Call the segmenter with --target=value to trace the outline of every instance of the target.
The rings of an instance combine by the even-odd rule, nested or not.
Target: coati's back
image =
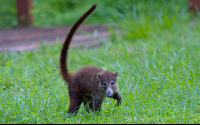
[[[73,75],[71,78],[71,80],[69,86],[70,88],[74,88],[73,90],[69,90],[71,91],[78,90],[76,91],[81,91],[82,94],[84,94],[84,92],[88,92],[88,94],[94,90],[98,89],[98,85],[99,81],[96,75],[98,73],[101,71],[102,71],[102,69],[98,67],[92,66],[84,66],[75,73]]]

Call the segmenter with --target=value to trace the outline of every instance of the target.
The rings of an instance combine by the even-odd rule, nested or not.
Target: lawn
[[[42,44],[41,48],[29,51],[11,52],[0,52],[0,106],[0,123],[94,123],[174,123],[179,124],[184,123],[200,123],[200,43],[200,33],[199,19],[188,12],[186,4],[168,3],[171,8],[162,8],[154,3],[154,9],[149,7],[150,10],[139,11],[144,3],[141,2],[131,7],[133,8],[125,14],[121,15],[116,23],[108,26],[112,35],[105,41],[100,41],[102,46],[98,48],[70,48],[68,64],[70,71],[74,72],[84,65],[94,65],[106,69],[119,72],[118,78],[119,92],[122,98],[122,105],[117,108],[115,107],[116,101],[112,99],[108,98],[104,100],[100,114],[92,113],[87,113],[82,104],[77,116],[69,116],[65,113],[69,105],[68,91],[64,81],[59,74],[59,56],[62,45],[59,41],[56,45],[50,45]],[[115,25],[120,34],[118,36],[111,26]],[[149,2],[145,6],[153,4]]]

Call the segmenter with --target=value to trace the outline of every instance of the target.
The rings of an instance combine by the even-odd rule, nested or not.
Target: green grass
[[[100,114],[92,113],[87,113],[82,106],[76,116],[69,116],[65,113],[69,105],[69,100],[67,87],[59,74],[59,56],[61,47],[61,43],[52,46],[43,44],[41,48],[32,51],[12,52],[0,52],[0,115],[0,123],[180,123],[200,123],[200,49],[199,34],[200,30],[198,18],[194,18],[186,9],[186,7],[179,7],[176,12],[168,12],[178,7],[171,3],[172,8],[168,9],[157,6],[157,9],[150,8],[150,10],[139,11],[138,6],[144,5],[144,3],[132,7],[134,11],[129,11],[121,16],[116,24],[116,26],[121,35],[116,35],[111,26],[109,28],[111,33],[110,39],[103,42],[101,47],[90,49],[70,48],[68,65],[70,71],[74,72],[84,65],[94,65],[106,69],[119,72],[118,80],[119,90],[119,94],[123,97],[122,105],[117,108],[115,107],[116,101],[112,99],[106,98],[102,105],[102,109]],[[147,5],[151,4],[150,1]],[[160,16],[157,12],[161,13]]]
[[[123,99],[122,105],[116,109],[114,106],[116,101],[107,97],[102,106],[102,110],[100,114],[86,113],[82,105],[77,116],[69,117],[65,113],[69,105],[69,101],[67,87],[59,74],[58,60],[61,47],[60,43],[55,46],[44,46],[36,51],[1,53],[0,88],[0,114],[1,118],[0,123],[200,123],[200,73],[200,49],[199,36],[196,30],[188,28],[184,30],[179,30],[175,32],[163,31],[159,33],[143,39],[137,39],[132,42],[128,41],[109,42],[105,43],[102,47],[93,49],[85,49],[71,48],[69,54],[69,63],[70,71],[75,71],[86,64],[99,66],[101,68],[119,72],[118,82],[119,86],[119,92]]]

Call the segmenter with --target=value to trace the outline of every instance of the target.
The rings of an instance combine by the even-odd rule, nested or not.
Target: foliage
[[[84,12],[90,7],[94,4],[98,4],[96,11],[91,15],[90,20],[86,20],[85,24],[86,23],[113,23],[121,19],[118,18],[124,18],[125,14],[130,17],[135,21],[139,19],[136,18],[141,18],[141,14],[147,16],[151,19],[157,17],[159,22],[165,21],[165,19],[171,18],[171,14],[177,13],[177,10],[181,9],[180,13],[183,15],[188,8],[187,0],[167,0],[169,1],[163,0],[153,0],[149,1],[141,0],[124,0],[126,1],[118,0],[113,1],[109,0],[89,0],[85,1],[75,0],[33,0],[33,8],[31,12],[33,14],[34,22],[34,26],[39,26],[62,25],[66,25],[73,24],[76,19]],[[0,0],[1,13],[0,18],[2,20],[0,23],[0,27],[8,27],[17,25],[16,12],[16,0]],[[164,8],[161,6],[165,6]]]
[[[139,38],[146,37],[153,34],[158,33],[162,30],[172,30],[177,29],[181,24],[186,22],[184,21],[190,18],[191,14],[192,13],[188,13],[188,6],[187,1],[181,1],[171,0],[165,1],[167,0],[163,0],[155,1],[157,0],[151,1],[146,1],[142,0],[136,4],[131,5],[128,11],[120,16],[119,23],[116,24],[119,29],[122,36],[129,40]],[[183,21],[182,22],[182,23],[179,22]]]
[[[1,0],[0,3],[0,21],[1,19],[0,23],[0,27],[8,28],[8,27],[12,26],[16,26],[17,24],[17,18],[16,13],[17,15],[16,10],[16,1],[14,0]]]
[[[35,0],[34,3],[34,8],[32,12],[34,16],[35,21],[35,25],[39,25],[37,26],[44,25],[60,25],[73,24],[75,19],[77,19],[77,15],[82,15],[82,12],[86,12],[86,8],[90,8],[93,4],[98,4],[98,7],[92,15],[90,20],[87,20],[86,23],[102,23],[113,22],[116,17],[118,16],[118,12],[125,12],[127,9],[127,5],[134,2],[130,0],[123,1],[119,0],[116,0],[115,2],[108,0],[96,0],[90,1],[92,0],[86,1],[75,0],[71,1],[61,0],[57,1],[51,0],[42,0],[44,1],[39,0]]]
[[[177,1],[179,0],[156,0],[152,1],[138,0],[124,0],[126,1],[118,0],[113,1],[109,0],[96,0],[90,1],[92,0],[85,1],[75,0],[71,1],[61,0],[57,1],[51,0],[34,0],[34,8],[32,12],[33,12],[35,21],[35,25],[41,26],[48,25],[60,25],[73,24],[75,19],[77,19],[77,15],[82,15],[82,11],[83,12],[87,10],[84,8],[88,8],[90,7],[94,4],[98,4],[97,8],[90,18],[86,23],[112,23],[119,20],[119,17],[125,17],[123,16],[127,15],[130,17],[134,17],[133,20],[138,20],[137,13],[139,17],[142,14],[146,16],[149,16],[149,18],[153,18],[156,16],[158,17],[160,22],[164,20],[165,22],[168,17],[169,19],[168,14],[173,15],[177,13],[177,12],[181,7],[181,12],[179,12],[183,15],[188,8],[187,1],[188,0]],[[160,7],[164,5],[166,7],[163,9],[164,8]],[[164,18],[163,20],[159,18]],[[135,14],[133,15],[130,14]]]

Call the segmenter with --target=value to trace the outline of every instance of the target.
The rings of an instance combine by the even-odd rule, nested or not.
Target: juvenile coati
[[[112,72],[108,70],[104,70],[100,68],[93,66],[86,66],[82,68],[75,73],[69,73],[67,65],[68,51],[71,40],[74,34],[77,29],[81,24],[95,9],[97,5],[95,4],[77,20],[70,30],[64,42],[60,55],[60,68],[62,77],[68,84],[68,89],[70,100],[70,104],[67,113],[77,113],[80,106],[83,101],[84,105],[89,104],[87,108],[86,107],[86,111],[89,111],[89,109],[93,111],[100,111],[101,105],[103,101],[106,96],[109,97],[113,98],[117,100],[117,102],[116,106],[118,106],[121,102],[121,98],[117,91],[118,87],[116,80],[117,81],[118,72]]]

